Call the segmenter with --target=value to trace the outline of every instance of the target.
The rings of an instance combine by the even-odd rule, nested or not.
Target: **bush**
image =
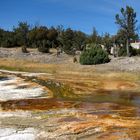
[[[130,47],[130,55],[132,56],[136,56],[137,54],[137,49]]]
[[[50,42],[45,40],[44,40],[40,42],[39,41],[38,47],[38,51],[44,53],[49,53],[50,46]]]
[[[83,52],[82,53],[80,57],[80,63],[83,65],[87,65],[100,64],[109,62],[110,60],[108,56],[107,52],[106,52],[99,46],[95,46],[93,47],[89,48],[91,49],[86,50]]]
[[[26,46],[22,46],[22,52],[25,53],[29,53],[27,50]]]
[[[140,49],[136,49],[137,56],[138,55],[140,55]]]
[[[121,47],[120,49],[119,47],[118,54],[119,57],[123,56],[127,56],[127,52],[126,47]]]
[[[38,51],[44,53],[49,53],[49,48],[47,47],[40,46],[39,48],[38,46]]]
[[[78,62],[76,57],[73,58],[73,63],[77,63]]]
[[[130,46],[129,50],[130,52],[130,56],[133,56],[140,55],[140,49],[137,49],[133,48]],[[126,47],[121,47],[118,52],[118,56],[120,57],[121,56],[127,56],[127,52]]]
[[[132,48],[131,52],[132,56],[137,56],[135,55],[139,56],[140,54],[140,49],[136,49],[131,47]]]

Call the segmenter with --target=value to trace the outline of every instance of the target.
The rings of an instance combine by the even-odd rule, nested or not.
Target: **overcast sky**
[[[10,30],[12,29],[13,25],[17,25],[18,21],[26,21],[31,24],[36,24],[45,25],[49,27],[51,26],[64,25],[65,28],[70,27],[76,30],[80,30],[88,34],[92,32],[93,27],[97,27],[96,28],[100,34],[107,32],[111,34],[115,34],[117,30],[117,25],[115,25],[115,17],[116,13],[119,13],[121,7],[125,7],[127,5],[132,6],[135,10],[137,13],[137,18],[140,24],[140,7],[140,0],[0,0],[0,6],[1,4],[0,13],[0,27],[5,29]]]

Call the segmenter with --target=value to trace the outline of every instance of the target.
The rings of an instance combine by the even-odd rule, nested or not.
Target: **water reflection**
[[[123,91],[117,90],[111,91],[99,90],[93,93],[89,96],[84,96],[81,98],[85,101],[95,102],[99,103],[106,102],[112,103],[116,103],[120,104],[125,105],[140,106],[140,94],[139,92],[127,91]]]

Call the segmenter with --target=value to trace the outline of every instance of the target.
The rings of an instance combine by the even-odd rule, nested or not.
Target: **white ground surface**
[[[35,138],[36,132],[34,128],[27,128],[23,130],[17,130],[13,128],[0,128],[0,140],[35,140]]]
[[[9,77],[11,78],[7,79],[0,80],[0,99],[1,101],[5,101],[15,99],[21,99],[30,98],[37,97],[43,94],[44,91],[43,91],[42,87],[30,86],[30,83],[24,81],[16,77]]]
[[[31,115],[32,117],[31,112],[27,111],[23,111],[19,110],[21,111],[0,111],[0,118],[13,117],[31,117]]]
[[[8,76],[8,78],[2,79],[0,81],[0,101],[5,101],[15,99],[19,99],[32,98],[40,96],[44,93],[44,91],[42,87],[37,85],[33,85],[32,83],[25,81],[23,79],[13,76]],[[0,127],[0,140],[35,140],[37,135],[37,130],[36,130],[33,128],[29,128],[21,129],[9,127]],[[0,108],[0,120],[3,119],[1,118],[16,117],[31,117],[31,112],[27,111],[2,111]],[[0,122],[0,126],[1,124],[1,120]]]

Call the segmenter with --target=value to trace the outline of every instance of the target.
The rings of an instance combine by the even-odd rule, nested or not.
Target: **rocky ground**
[[[0,48],[0,58],[12,58],[17,59],[28,60],[38,62],[52,64],[56,64],[67,63],[67,62],[70,58],[69,56],[63,53],[57,57],[57,54],[55,49],[53,49],[50,51],[51,52],[47,54],[43,53],[37,51],[39,50],[33,49],[28,49],[29,51],[29,53],[23,53],[21,52],[21,48],[13,48],[11,49],[7,48],[9,49],[5,48]]]
[[[138,56],[134,57],[123,57],[115,58],[111,57],[111,62],[103,66],[105,66],[104,68],[106,69],[110,69],[116,71],[114,70],[124,71],[135,72],[139,72],[140,70],[140,57]]]

